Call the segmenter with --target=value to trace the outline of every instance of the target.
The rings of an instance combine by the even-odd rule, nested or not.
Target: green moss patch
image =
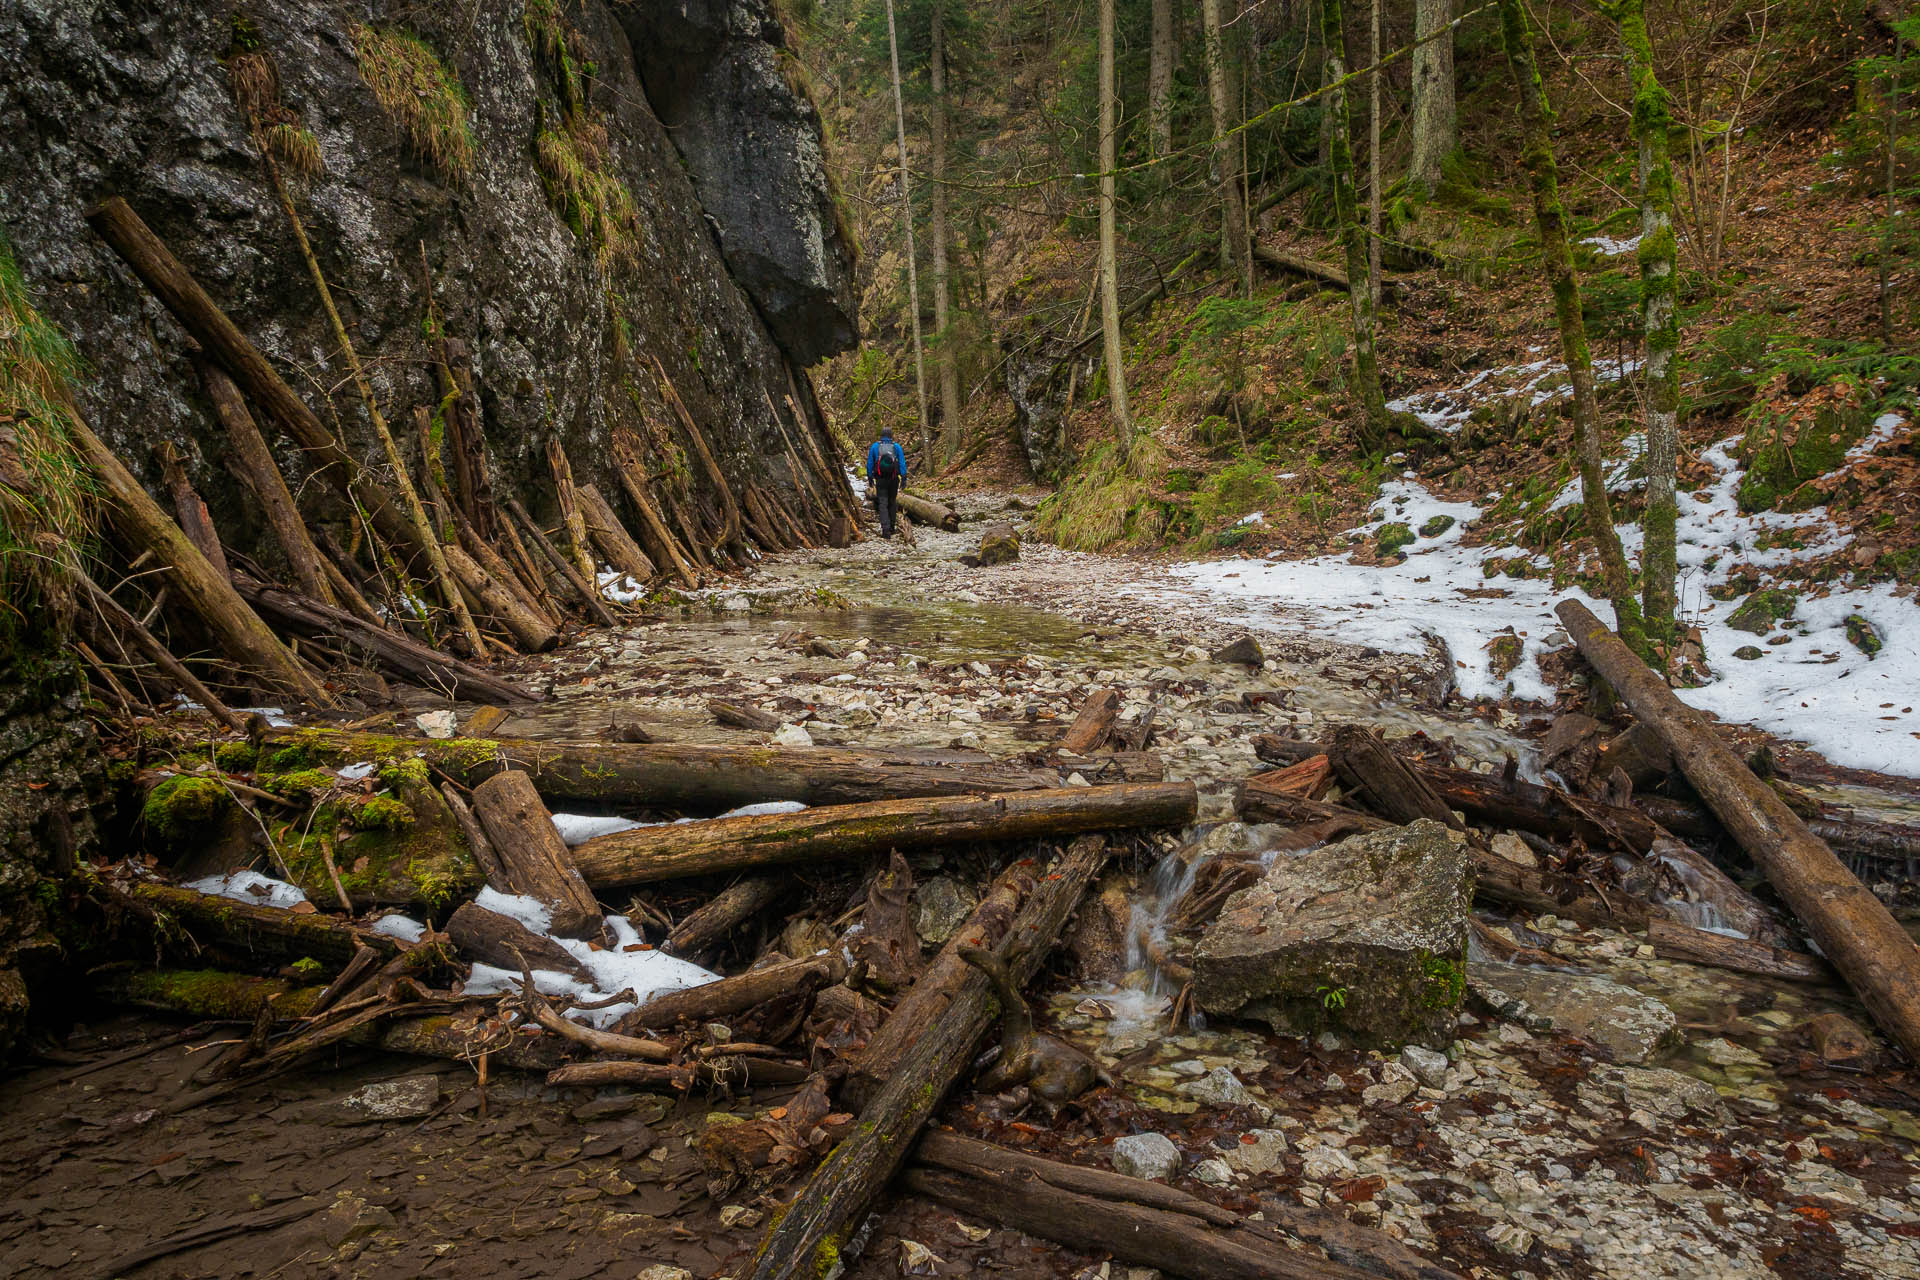
[[[1375,537],[1375,548],[1378,555],[1383,558],[1395,555],[1416,540],[1416,536],[1411,528],[1405,523],[1392,522],[1382,525],[1377,531]]]
[[[1792,591],[1776,588],[1755,591],[1728,616],[1727,625],[1731,628],[1763,636],[1774,630],[1777,623],[1791,619],[1796,611],[1798,596]]]
[[[149,792],[142,809],[142,818],[148,830],[170,845],[176,845],[209,830],[224,816],[232,802],[225,788],[213,779],[194,777],[173,777],[162,781]]]

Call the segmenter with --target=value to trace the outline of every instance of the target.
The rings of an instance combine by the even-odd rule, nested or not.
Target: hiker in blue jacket
[[[866,475],[883,536],[890,539],[894,531],[898,490],[905,483],[906,463],[904,452],[894,439],[890,427],[883,427],[880,439],[869,446],[866,465]]]

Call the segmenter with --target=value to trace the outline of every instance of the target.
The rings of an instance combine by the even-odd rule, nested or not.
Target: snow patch
[[[555,813],[551,815],[552,823],[566,845],[573,847],[600,836],[631,830],[647,825],[627,818],[565,813]]]
[[[296,886],[251,870],[238,870],[223,876],[217,875],[187,883],[184,887],[206,894],[224,897],[238,901],[284,909],[309,901],[303,891]]]
[[[426,935],[427,927],[424,923],[401,914],[385,915],[371,925],[371,932],[410,942],[418,942]]]

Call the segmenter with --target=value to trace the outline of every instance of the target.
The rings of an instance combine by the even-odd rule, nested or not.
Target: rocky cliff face
[[[797,403],[801,429],[823,432],[801,367],[853,341],[849,250],[836,233],[813,108],[778,74],[778,27],[758,0],[744,0],[693,21],[683,6],[572,0],[470,0],[438,7],[384,0],[322,6],[279,0],[159,6],[137,0],[14,0],[0,8],[0,223],[44,312],[65,328],[93,368],[80,393],[83,411],[142,477],[156,478],[152,449],[163,437],[180,446],[225,535],[245,549],[261,541],[187,360],[183,334],[81,220],[88,205],[122,195],[359,454],[374,459],[368,430],[233,88],[231,68],[243,54],[263,54],[277,74],[277,94],[253,122],[311,136],[317,171],[289,177],[296,204],[390,420],[437,400],[423,340],[429,274],[442,328],[473,348],[488,440],[505,483],[542,505],[545,438],[557,432],[582,478],[607,482],[608,440],[624,424],[654,444],[660,469],[683,465],[649,357],[658,357],[732,476],[792,490],[788,449],[775,418]],[[697,37],[715,69],[687,84],[638,75],[635,51],[678,50]],[[687,129],[678,150],[648,92],[657,88]],[[303,471],[291,445],[277,446],[292,475]]]

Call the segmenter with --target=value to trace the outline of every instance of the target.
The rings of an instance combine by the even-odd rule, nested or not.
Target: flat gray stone
[[[370,1123],[422,1118],[432,1113],[439,1103],[440,1083],[439,1076],[429,1074],[404,1077],[368,1085],[339,1099],[335,1105],[337,1121],[341,1123]]]
[[[1203,936],[1195,952],[1194,988],[1200,1007],[1210,1014],[1257,1018],[1289,1033],[1310,1035],[1328,1028],[1363,1046],[1444,1045],[1451,1041],[1465,986],[1463,969],[1470,898],[1467,854],[1439,823],[1425,820],[1297,853],[1282,852],[1259,882],[1233,895]]]
[[[1445,1054],[1422,1046],[1410,1045],[1402,1049],[1399,1059],[1402,1065],[1425,1087],[1436,1089],[1444,1087],[1446,1073],[1449,1063]]]
[[[1116,1171],[1124,1175],[1146,1179],[1166,1179],[1178,1172],[1182,1164],[1182,1157],[1177,1147],[1164,1135],[1157,1133],[1126,1135],[1114,1141],[1112,1149],[1112,1163]]]
[[[1498,962],[1474,962],[1468,966],[1468,981],[1474,993],[1498,1013],[1537,1030],[1543,1023],[1552,1030],[1592,1041],[1608,1049],[1617,1063],[1639,1065],[1654,1059],[1677,1045],[1680,1039],[1676,1015],[1664,1003],[1623,984],[1591,975],[1517,966]]]

